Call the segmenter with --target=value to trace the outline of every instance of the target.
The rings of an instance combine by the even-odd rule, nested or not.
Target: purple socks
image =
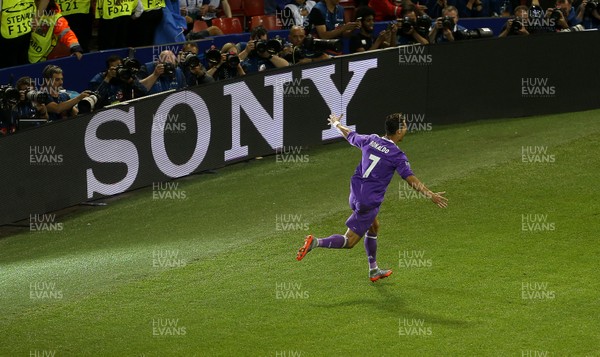
[[[317,239],[317,247],[338,249],[346,247],[347,243],[347,239],[345,236],[338,234],[334,234],[327,238],[325,238]]]

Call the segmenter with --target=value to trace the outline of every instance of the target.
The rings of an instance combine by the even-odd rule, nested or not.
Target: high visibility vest
[[[35,13],[34,0],[3,0],[2,5],[2,10],[0,16],[0,32],[3,38],[8,39],[16,38],[28,34],[31,30],[31,21]]]
[[[65,16],[73,14],[88,14],[90,10],[91,2],[90,0],[56,0],[56,2],[59,6],[64,17]]]
[[[54,34],[54,28],[58,20],[62,15],[60,12],[50,16],[44,15],[39,20],[39,25],[34,32],[32,30],[28,56],[30,63],[35,63],[46,60],[47,56],[56,45],[57,43],[57,38],[53,36]]]
[[[105,19],[112,19],[123,16],[130,16],[134,11],[137,5],[137,0],[98,0],[96,4],[96,8],[95,17]]]
[[[159,9],[165,7],[165,0],[142,0],[142,3],[144,11],[154,10],[155,9]]]

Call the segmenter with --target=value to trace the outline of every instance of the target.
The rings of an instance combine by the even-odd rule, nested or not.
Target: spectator
[[[428,33],[429,27],[428,27],[421,31],[421,26],[418,26],[417,20],[416,9],[413,5],[406,5],[402,10],[401,15],[402,21],[399,25],[397,40],[397,45],[405,45],[419,43],[424,45],[429,44],[428,37]],[[426,24],[430,23],[429,17],[427,17]],[[412,25],[404,25],[404,21]]]
[[[569,26],[573,26],[579,23],[577,16],[572,6],[572,0],[557,0],[554,8],[549,8],[545,10],[543,17],[539,22],[546,24],[545,30],[553,32],[568,28]],[[539,0],[533,0],[530,12],[539,13],[541,8]]]
[[[0,48],[5,49],[10,48],[11,55],[0,56],[0,68],[15,66],[28,63],[28,51],[30,44],[31,20],[34,16],[35,11],[33,6],[20,6],[23,2],[19,0],[4,0],[0,2]]]
[[[306,33],[316,34],[318,38],[327,39],[339,38],[343,36],[350,36],[354,30],[358,29],[361,23],[357,22],[351,22],[344,24],[344,8],[338,4],[340,0],[324,0],[317,3],[313,8],[309,14],[309,26]]]
[[[196,85],[214,82],[214,80],[211,75],[208,75],[198,56],[199,50],[197,44],[194,42],[187,42],[182,46],[182,50],[178,54],[178,59],[179,65],[183,71],[186,81],[187,86],[194,86]]]
[[[525,36],[529,35],[534,32],[534,28],[530,26],[531,22],[529,18],[529,9],[523,5],[516,8],[514,13],[515,17],[512,19],[508,19],[501,32],[497,37],[503,37],[512,36],[516,35]],[[515,24],[516,21],[519,24]]]
[[[360,23],[360,30],[352,35],[350,38],[350,53],[369,51],[384,48],[391,46],[396,46],[396,26],[392,24],[388,29],[381,31],[375,40],[373,39],[374,23],[374,18],[375,14],[374,10],[369,7],[361,7],[356,12],[356,21]]]
[[[194,20],[201,19],[200,12],[200,6],[202,6],[203,0],[179,0],[180,12],[181,16],[185,17],[187,25],[188,32],[191,31],[194,25]]]
[[[305,45],[306,36],[304,27],[296,25],[290,29],[288,37],[292,46],[286,46],[281,55],[289,64],[297,64],[314,62],[329,59],[330,56],[320,51],[317,51],[312,48],[307,48]]]
[[[199,10],[199,14],[202,20],[206,21],[209,26],[213,25],[212,24],[212,19],[217,18],[219,5],[221,5],[226,18],[232,18],[232,14],[230,6],[227,0],[210,0],[208,1],[203,1],[203,5],[201,5]],[[259,0],[253,0],[256,1],[261,1]]]
[[[581,24],[583,25],[585,29],[596,29],[600,28],[600,14],[597,8],[589,8],[587,7],[589,0],[583,0],[581,4],[579,5],[578,16],[581,20]]]
[[[316,5],[315,1],[309,0],[291,0],[289,4],[286,5],[282,13],[282,17],[283,23],[285,28],[290,28],[295,25],[298,26],[308,27],[308,16],[312,9]]]
[[[459,31],[467,30],[458,24],[459,17],[458,14],[458,10],[453,6],[447,6],[443,11],[443,16],[436,19],[430,30],[429,35],[429,42],[432,43],[453,42],[455,39],[454,34]]]
[[[98,93],[101,99],[100,103],[97,103],[96,107],[100,107],[111,104],[125,101],[141,97],[146,95],[148,91],[136,76],[136,66],[131,66],[129,61],[127,66],[123,66],[123,61],[119,55],[110,55],[106,61],[106,71],[99,73],[93,77],[89,84],[89,89]]]
[[[43,69],[44,88],[41,90],[47,92],[49,96],[48,100],[45,104],[48,112],[48,118],[50,122],[69,117],[75,117],[79,112],[75,106],[83,99],[90,95],[90,91],[85,91],[73,98],[70,97],[62,87],[64,80],[63,72],[61,68],[55,65],[48,65]]]
[[[240,61],[245,61],[248,56],[254,51],[255,47],[254,46],[257,40],[266,41],[268,37],[268,32],[264,27],[259,25],[252,29],[250,36],[250,40],[246,43],[241,42],[236,45],[239,55]]]
[[[136,8],[134,16],[132,18],[128,35],[129,37],[129,46],[134,47],[150,46],[154,44],[154,36],[157,28],[161,22],[163,17],[163,9],[165,6],[165,0],[141,0]]]
[[[209,59],[210,67],[207,71],[207,75],[212,76],[216,81],[244,76],[245,72],[241,65],[240,59],[238,55],[238,48],[232,43],[226,43],[220,51],[220,58],[218,53],[212,61],[207,53],[207,58]],[[213,50],[219,51],[214,48],[211,49]]]
[[[18,130],[21,125],[21,120],[26,119],[39,119],[37,124],[38,126],[43,120],[48,121],[48,113],[45,104],[40,100],[35,101],[30,100],[27,96],[28,93],[35,90],[34,86],[32,85],[33,81],[31,77],[20,77],[16,83],[16,87],[19,92],[19,102],[12,108],[12,116],[13,120]]]
[[[82,48],[84,53],[90,52],[90,43],[92,36],[92,30],[94,17],[91,8],[91,1],[67,0],[55,0],[61,9],[61,13],[68,22],[71,29],[76,35]]]
[[[98,20],[98,48],[102,50],[127,47],[128,35],[131,17],[139,0],[122,0],[118,2],[105,0],[97,0],[95,15]]]
[[[159,53],[159,61],[146,63],[147,72],[151,73],[149,77],[141,81],[148,91],[148,94],[154,94],[173,89],[183,89],[186,85],[186,81],[182,70],[177,65],[177,60],[175,55],[172,51],[166,50]]]
[[[368,6],[375,11],[375,15],[374,19],[376,22],[394,20],[399,17],[402,9],[402,5],[396,5],[395,0],[369,0]]]
[[[81,59],[83,50],[74,32],[70,29],[67,21],[62,15],[60,9],[54,0],[49,0],[46,9],[41,16],[36,16],[32,24],[31,40],[28,53],[29,63],[35,63],[45,61],[56,45],[59,42],[66,46],[78,59]],[[35,0],[36,7],[40,7],[40,0]]]

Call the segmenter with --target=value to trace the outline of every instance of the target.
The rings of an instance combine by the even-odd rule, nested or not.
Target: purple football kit
[[[361,149],[362,153],[361,160],[351,180],[349,203],[353,212],[346,222],[346,226],[358,235],[362,237],[369,229],[376,217],[388,186],[396,171],[404,179],[413,175],[406,155],[392,141],[374,134],[368,135],[362,135],[355,132],[350,132],[347,138],[350,144]]]

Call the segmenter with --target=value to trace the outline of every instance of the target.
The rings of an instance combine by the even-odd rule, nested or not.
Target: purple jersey
[[[350,132],[347,138],[350,144],[361,149],[362,153],[361,161],[357,167],[355,173],[351,179],[351,190],[355,200],[362,206],[369,207],[378,207],[384,199],[385,192],[395,172],[405,179],[413,174],[406,156],[392,141],[374,134],[368,135],[362,135],[354,132]]]

